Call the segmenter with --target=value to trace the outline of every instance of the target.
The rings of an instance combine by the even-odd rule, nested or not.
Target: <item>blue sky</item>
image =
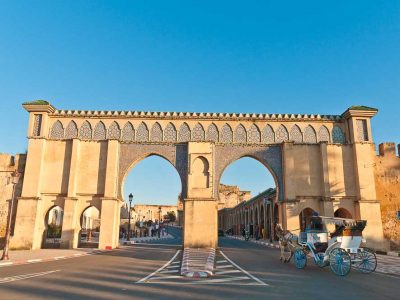
[[[341,114],[349,105],[358,104],[376,107],[380,110],[373,122],[374,142],[391,141],[399,143],[398,117],[400,112],[400,1],[171,1],[0,1],[0,133],[3,138],[0,147],[1,152],[17,153],[26,150],[27,114],[21,108],[21,102],[33,99],[48,99],[56,108],[174,111],[192,111]]]

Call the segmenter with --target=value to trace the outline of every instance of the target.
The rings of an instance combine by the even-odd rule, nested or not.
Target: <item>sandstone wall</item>
[[[376,158],[375,171],[375,177],[377,196],[381,203],[381,210],[384,234],[385,238],[390,241],[390,246],[392,250],[400,250],[400,221],[396,217],[396,212],[400,210],[400,157],[396,156],[395,143],[385,143],[379,145],[379,154]],[[398,145],[399,151],[400,154],[400,145]]]
[[[19,154],[15,156],[8,154],[0,153],[0,247],[3,247],[4,238],[6,230],[9,208],[10,201],[9,201],[12,197],[12,182],[11,173],[16,170],[21,173],[21,177],[19,182],[16,187],[16,197],[20,197],[21,193],[23,178],[23,174],[25,166],[26,154]],[[14,210],[14,214],[12,224],[13,229],[16,207],[15,205]]]

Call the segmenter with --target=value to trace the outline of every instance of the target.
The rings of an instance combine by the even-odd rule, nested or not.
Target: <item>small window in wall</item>
[[[40,136],[41,128],[42,119],[42,115],[40,114],[35,114],[34,117],[33,132],[33,136]]]
[[[367,125],[367,120],[363,119],[358,119],[356,125],[357,123],[357,137],[358,141],[363,141],[361,142],[368,141],[369,141]]]

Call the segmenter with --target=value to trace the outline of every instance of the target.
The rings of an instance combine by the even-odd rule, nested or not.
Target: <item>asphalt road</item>
[[[182,279],[177,276],[169,276],[179,264],[179,251],[181,247],[180,230],[171,229],[172,233],[179,237],[175,239],[162,241],[162,246],[156,242],[126,247],[105,253],[64,260],[0,268],[0,299],[317,299],[399,299],[400,277],[378,274],[365,275],[354,272],[343,278],[336,276],[327,268],[321,269],[311,264],[304,270],[297,270],[292,263],[288,264],[280,263],[278,251],[246,242],[224,238],[220,238],[220,251],[217,256],[217,275],[211,279],[199,280]],[[159,277],[150,277],[153,273],[172,259],[176,255],[175,260],[162,271]],[[137,283],[145,278],[151,279]]]

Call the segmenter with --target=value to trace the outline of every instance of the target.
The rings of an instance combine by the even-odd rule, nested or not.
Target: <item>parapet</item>
[[[23,173],[24,171],[26,160],[26,154],[18,154],[14,156],[10,154],[6,153],[0,153],[0,171],[11,172],[15,171],[13,170],[18,170],[18,172]]]
[[[383,143],[379,144],[379,156],[384,157],[391,158],[396,157],[396,144],[392,142],[386,142],[388,143]],[[400,144],[398,145],[397,145],[399,156],[400,154]]]

